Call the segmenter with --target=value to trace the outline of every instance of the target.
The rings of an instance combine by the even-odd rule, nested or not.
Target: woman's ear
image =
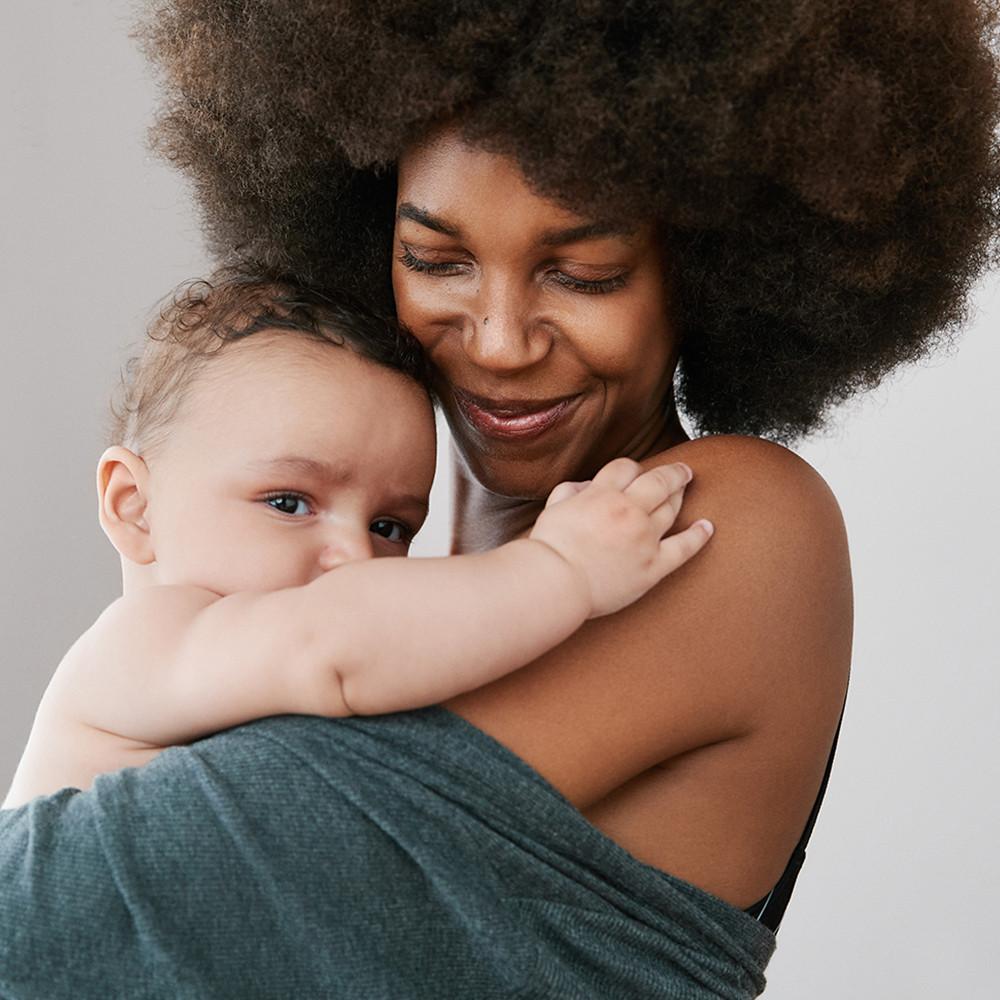
[[[123,446],[113,446],[106,449],[100,458],[97,470],[97,489],[99,501],[99,518],[102,529],[120,554],[134,563],[145,565],[156,561],[150,532],[145,516],[148,500],[148,469],[143,459]]]

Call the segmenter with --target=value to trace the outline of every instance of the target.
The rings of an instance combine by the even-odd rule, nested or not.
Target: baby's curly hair
[[[514,157],[538,192],[580,212],[659,221],[679,275],[676,323],[681,347],[675,394],[699,432],[763,435],[785,443],[825,425],[832,407],[952,339],[965,317],[972,282],[1000,259],[1000,155],[996,134],[1000,97],[996,69],[998,6],[994,0],[776,0],[753,4],[719,0],[579,0],[575,2],[421,0],[241,0],[166,0],[151,12],[136,33],[163,76],[168,100],[153,131],[154,145],[193,179],[211,248],[222,260],[240,256],[297,273],[310,282],[349,289],[380,309],[391,310],[390,266],[396,163],[402,150],[442,123],[455,124],[472,144]]]
[[[158,449],[169,434],[171,424],[200,374],[230,344],[256,335],[278,332],[347,350],[409,378],[424,388],[433,401],[429,365],[419,344],[407,331],[342,295],[335,298],[302,283],[294,275],[253,270],[244,265],[221,266],[207,277],[182,283],[160,302],[139,352],[129,358],[122,371],[119,386],[110,403],[105,433],[108,444],[121,445],[145,456]]]

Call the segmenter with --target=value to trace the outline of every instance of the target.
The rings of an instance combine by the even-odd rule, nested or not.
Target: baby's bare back
[[[154,600],[114,602],[75,643],[58,664],[36,712],[29,738],[2,808],[14,808],[37,796],[51,794],[65,787],[88,789],[98,774],[146,764],[172,743],[159,743],[134,728],[127,735],[115,726],[135,704],[136,684],[116,685],[115,681],[127,671],[141,672],[149,666],[124,655],[130,643],[140,639],[152,665],[165,660],[166,649],[157,650],[157,638],[162,634],[155,621],[160,601]],[[128,634],[115,636],[114,629],[123,627]],[[143,713],[137,713],[140,726]],[[149,694],[155,696],[152,684]]]

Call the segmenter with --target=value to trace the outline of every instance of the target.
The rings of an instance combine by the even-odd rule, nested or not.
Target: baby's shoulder
[[[148,646],[160,636],[174,641],[179,633],[202,610],[219,599],[220,595],[205,588],[193,585],[153,585],[137,589],[113,601],[98,617],[82,638],[84,646],[109,646],[128,640],[139,640]]]
[[[47,694],[53,697],[69,688],[78,689],[81,683],[91,684],[102,676],[112,677],[120,671],[134,669],[137,663],[150,664],[176,647],[198,612],[217,600],[220,595],[201,587],[185,585],[157,585],[138,589],[113,601],[69,649],[58,666]]]
[[[206,588],[188,584],[158,584],[138,588],[118,598],[105,608],[92,627],[100,630],[123,624],[132,619],[150,616],[166,618],[191,615],[219,599],[221,595]]]

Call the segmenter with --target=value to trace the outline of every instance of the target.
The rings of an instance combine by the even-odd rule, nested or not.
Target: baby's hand
[[[668,538],[662,538],[674,522],[681,505],[683,491],[691,477],[689,468],[681,463],[659,466],[643,473],[638,462],[621,457],[607,464],[587,483],[562,483],[555,487],[528,537],[545,543],[558,552],[581,576],[591,595],[591,618],[610,614],[635,601],[660,580],[687,561],[704,546],[713,531],[709,522],[703,520]]]

